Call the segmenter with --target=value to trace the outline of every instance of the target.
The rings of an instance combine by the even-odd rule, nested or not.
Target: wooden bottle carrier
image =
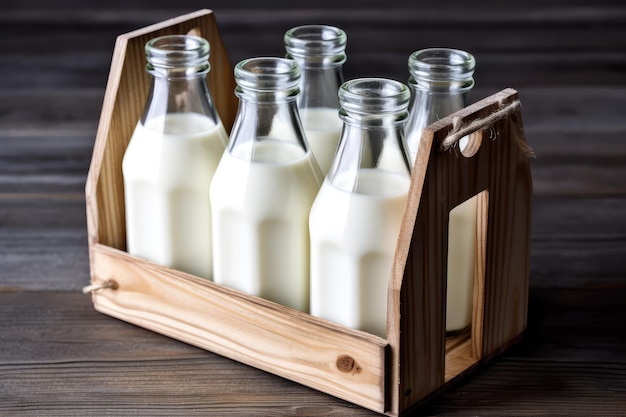
[[[149,78],[145,72],[144,44],[151,38],[167,34],[195,33],[209,40],[211,47],[209,83],[218,111],[227,129],[232,125],[236,110],[233,73],[211,10],[203,10],[120,36],[116,44],[86,187],[91,285],[87,288],[98,311],[264,370],[381,413],[396,417],[405,413],[497,355],[519,339],[526,327],[532,185],[517,93],[509,88],[431,125],[423,135],[397,245],[388,292],[387,339],[349,328],[126,254],[123,183],[121,161],[148,92]],[[473,316],[471,330],[452,338],[445,338],[445,320],[448,219],[449,211],[472,196],[478,197]],[[463,151],[453,143],[462,136],[470,139]]]

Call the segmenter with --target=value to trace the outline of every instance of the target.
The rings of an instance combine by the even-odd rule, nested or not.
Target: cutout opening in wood
[[[458,143],[460,152],[464,157],[469,158],[473,157],[477,153],[480,148],[482,141],[482,129],[471,133],[461,138]]]
[[[449,214],[446,311],[445,380],[450,380],[473,365],[481,359],[484,300],[484,270],[486,251],[486,239],[488,219],[488,191],[484,190],[452,209]]]

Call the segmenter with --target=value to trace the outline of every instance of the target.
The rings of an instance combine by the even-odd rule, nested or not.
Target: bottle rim
[[[284,34],[284,40],[285,48],[288,54],[294,57],[303,57],[336,56],[345,61],[345,51],[347,43],[347,35],[343,30],[337,27],[328,25],[302,25],[291,28]]]
[[[287,58],[269,57],[256,57],[246,59],[239,62],[235,67],[234,74],[237,85],[243,89],[254,91],[266,91],[268,92],[298,88],[300,77],[300,70],[295,61]]]
[[[471,81],[473,86],[473,76],[476,64],[474,56],[470,53],[463,50],[448,48],[429,48],[416,51],[411,54],[408,61],[409,71],[412,77],[417,81],[435,82],[456,81]]]
[[[208,60],[210,53],[210,45],[208,41],[201,37],[193,35],[166,35],[150,39],[145,46],[145,52],[148,63],[156,67],[172,68],[209,65]]]
[[[358,78],[343,83],[338,91],[341,109],[348,113],[377,116],[375,115],[401,114],[407,111],[410,98],[410,90],[405,84],[398,81],[384,78]]]

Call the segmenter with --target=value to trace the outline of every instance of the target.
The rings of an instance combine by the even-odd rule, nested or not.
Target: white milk
[[[303,311],[308,312],[309,296],[309,245],[308,216],[311,205],[323,179],[311,152],[305,153],[300,147],[280,141],[266,139],[256,143],[252,162],[226,151],[221,160],[211,186],[211,197],[213,214],[214,274],[215,282]],[[251,149],[243,149],[243,144],[237,149],[245,156]]]
[[[338,115],[338,110],[330,108],[306,108],[300,110],[301,121],[309,144],[314,155],[318,163],[323,176],[327,174],[333,160],[341,134],[343,124]]]
[[[476,243],[477,197],[473,197],[451,210],[449,216],[447,283],[446,332],[453,332],[460,331],[471,324],[473,299],[473,283]]]
[[[205,278],[211,279],[211,215],[209,197],[209,188],[211,179],[226,145],[228,138],[222,124],[216,125],[206,116],[193,113],[173,113],[163,117],[150,120],[146,127],[138,122],[125,154],[122,165],[125,193],[127,241],[128,253]],[[164,122],[166,134],[160,133]]]
[[[350,193],[333,185],[327,179],[323,184],[311,210],[310,219],[311,247],[311,314],[353,328],[357,328],[386,338],[387,294],[393,259],[410,182],[409,178],[376,170],[361,170],[356,193]],[[335,183],[340,184],[342,178],[336,178]]]

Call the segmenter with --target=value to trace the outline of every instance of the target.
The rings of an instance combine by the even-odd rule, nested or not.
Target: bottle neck
[[[289,148],[289,160],[299,158],[306,154],[309,150],[303,131],[295,97],[291,97],[287,99],[283,96],[277,100],[271,100],[267,97],[254,97],[239,95],[239,104],[231,134],[231,139],[228,146],[228,151],[234,156],[245,161],[268,162],[288,162],[284,160],[275,159],[271,155],[259,156],[259,147],[267,147],[266,144],[271,142],[275,149],[281,144]],[[275,158],[282,158],[281,155],[276,154]]]
[[[235,92],[239,99],[239,105],[228,149],[231,155],[243,160],[263,162],[285,162],[284,158],[300,158],[310,150],[304,136],[296,102],[299,92],[298,84],[300,72],[294,61],[277,58],[252,58],[238,63],[235,68],[235,77],[237,84]],[[267,153],[260,160],[261,149],[270,148],[277,150],[273,154]]]
[[[152,39],[147,43],[145,48],[147,61],[146,70],[152,77],[149,95],[141,121],[145,125],[149,124],[151,129],[161,130],[167,134],[166,115],[174,113],[196,113],[207,117],[218,125],[219,117],[215,109],[206,80],[210,67],[208,60],[210,47],[206,39],[189,35],[169,35]]]
[[[280,132],[292,130],[300,124],[296,100],[297,96],[289,96],[285,93],[271,95],[267,93],[251,95],[238,93],[239,103],[235,124],[233,128],[233,137],[237,133],[244,131],[246,135],[255,138],[264,138],[272,136],[277,136]]]
[[[347,37],[344,31],[336,27],[327,25],[305,25],[292,28],[285,33],[284,40],[285,48],[287,53],[286,57],[295,61],[301,71],[300,85],[302,92],[298,100],[299,108],[303,110],[309,108],[324,108],[339,109],[339,102],[337,94],[343,80],[342,66],[347,58],[345,52]]]
[[[405,128],[407,143],[413,161],[417,154],[423,130],[429,125],[469,105],[469,94],[474,85],[473,77],[475,66],[475,58],[466,51],[443,48],[431,48],[417,51],[410,55],[408,64],[410,73],[409,84],[412,94],[409,110],[409,116]]]
[[[339,88],[344,81],[343,73],[341,64],[333,65],[307,65],[306,59],[295,59],[298,65],[301,69],[301,77],[300,82],[301,88],[301,92],[298,98],[298,105],[300,109],[317,108],[323,108],[338,109],[339,105],[338,92]]]
[[[407,109],[409,98],[409,89],[401,83],[390,80],[370,78],[347,81],[341,87],[339,93],[341,103],[340,116],[344,124],[339,146],[327,179],[338,188],[351,192],[359,189],[359,184],[365,172],[371,173],[375,171],[389,175],[398,176],[409,179],[411,168],[404,138],[403,127],[408,114]],[[386,190],[378,190],[373,194],[385,194]]]
[[[217,124],[219,119],[206,81],[206,71],[198,73],[194,72],[192,76],[180,77],[180,70],[174,77],[170,76],[171,70],[166,71],[150,71],[152,76],[150,91],[141,121],[145,126],[151,119],[162,118],[168,114],[179,113],[194,113],[205,115]]]
[[[469,97],[470,89],[448,89],[440,91],[420,89],[414,84],[410,84],[412,94],[409,106],[409,115],[406,126],[406,130],[413,129],[422,129],[432,123],[469,105]]]
[[[360,187],[359,182],[364,174],[376,171],[382,172],[388,175],[410,178],[411,164],[406,147],[403,131],[403,123],[375,127],[365,127],[355,124],[345,124],[335,158],[327,176],[327,180],[336,187],[349,192],[356,192]],[[386,194],[385,190],[374,190],[371,194]]]

